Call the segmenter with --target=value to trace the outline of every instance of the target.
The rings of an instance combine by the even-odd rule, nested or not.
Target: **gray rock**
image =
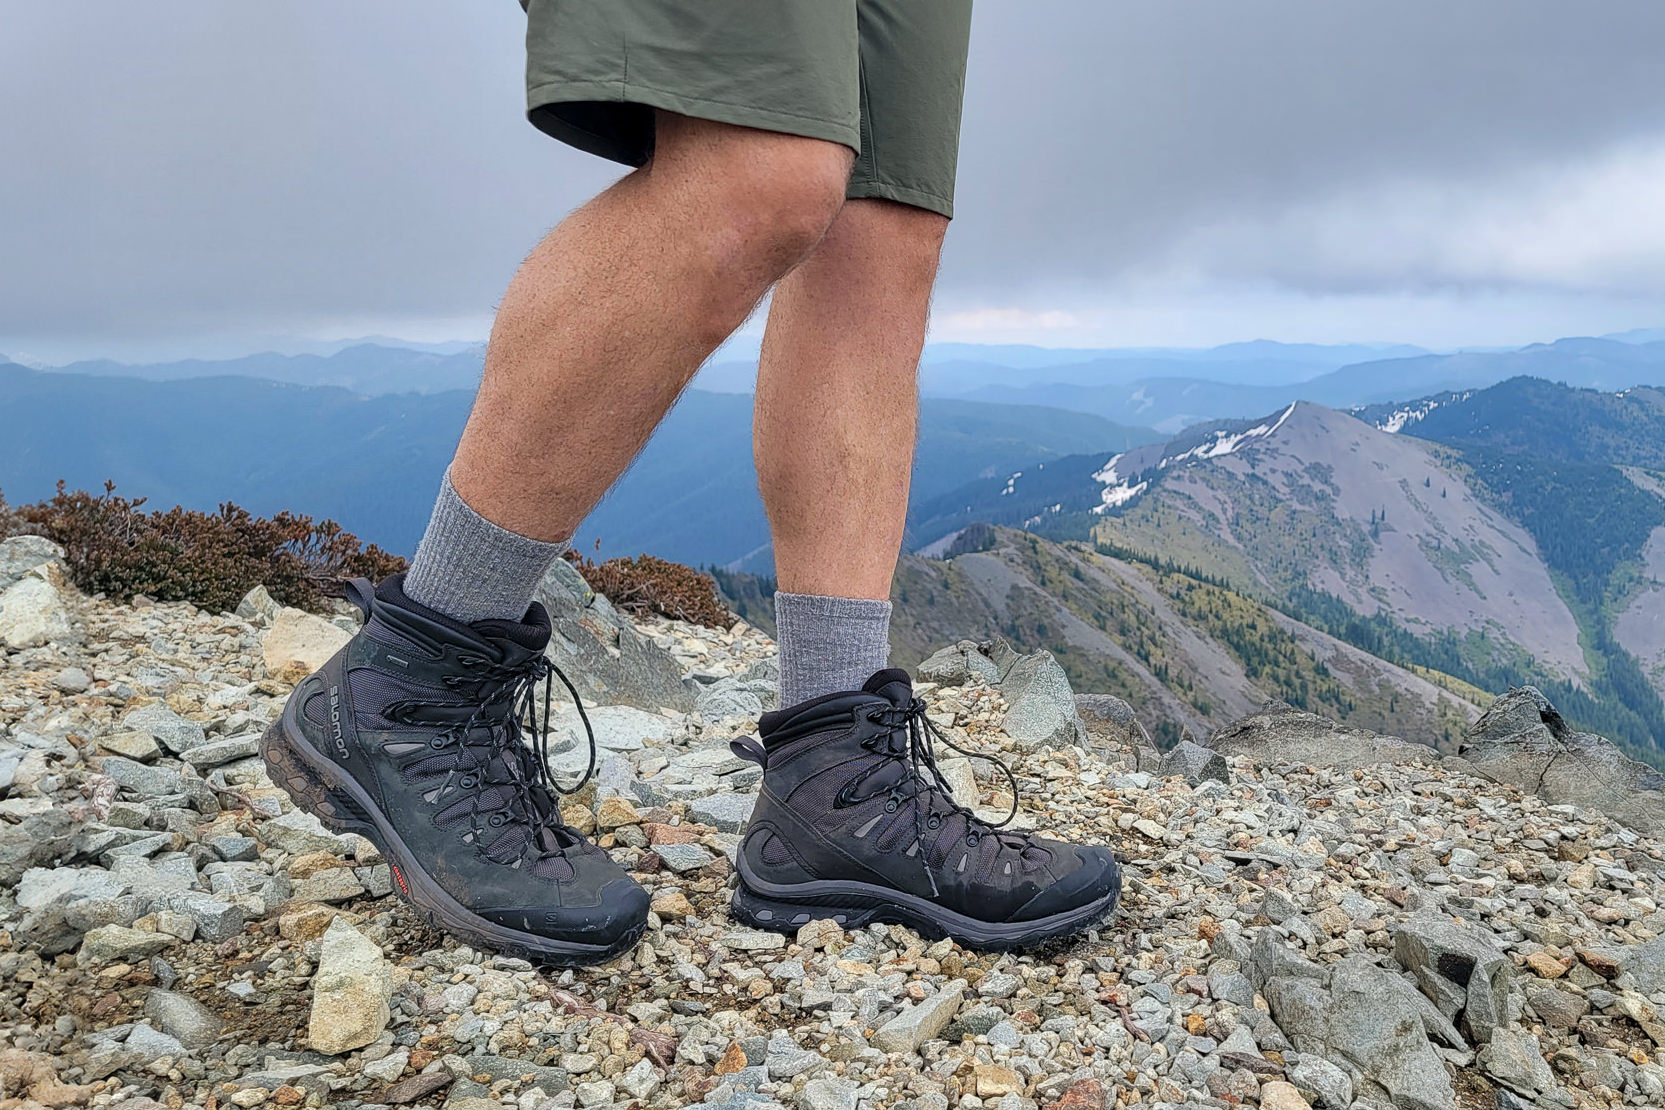
[[[798,1110],[856,1110],[858,1085],[851,1080],[824,1078],[817,1078],[805,1083],[798,1097]]]
[[[159,897],[153,905],[153,909],[164,909],[184,914],[196,924],[198,938],[215,942],[228,940],[242,933],[245,923],[245,914],[242,906],[216,898],[210,894],[191,891],[184,891]]]
[[[163,1032],[175,1038],[188,1049],[199,1051],[211,1045],[219,1036],[223,1028],[222,1020],[204,1005],[189,996],[162,989],[152,989],[147,996],[145,1004],[146,1018]]]
[[[92,680],[85,670],[79,667],[68,667],[58,672],[53,681],[55,686],[62,691],[73,694],[84,692],[90,688]]]
[[[1002,729],[1023,747],[1044,748],[1086,745],[1087,731],[1076,710],[1075,697],[1065,673],[1051,653],[1044,650],[1020,656],[1003,641],[997,641],[988,652],[1002,673],[998,688],[1008,707],[1002,722]]]
[[[206,742],[206,736],[202,726],[179,715],[160,702],[155,702],[128,713],[122,720],[122,729],[140,731],[149,734],[171,753],[179,755]]]
[[[938,651],[922,662],[917,669],[917,675],[920,680],[947,686],[956,686],[974,682],[992,686],[998,683],[1002,672],[983,651],[977,642],[966,640]]]
[[[1552,986],[1533,986],[1527,988],[1527,999],[1532,1009],[1544,1023],[1552,1027],[1571,1030],[1577,1028],[1579,1023],[1591,1010],[1590,1002],[1583,996]]]
[[[66,554],[61,547],[44,537],[31,535],[13,537],[0,541],[0,592],[5,591],[31,570],[48,563],[62,561]]]
[[[250,734],[202,744],[187,750],[181,758],[199,771],[205,771],[223,764],[253,756],[258,752],[259,736]]]
[[[1483,1046],[1491,1040],[1492,1032],[1507,1021],[1508,998],[1513,982],[1513,965],[1487,932],[1423,910],[1400,925],[1395,936],[1395,959],[1415,974],[1423,991],[1447,1019],[1462,1025],[1472,1043]],[[1448,1000],[1460,1001],[1460,1006],[1452,1006]]]
[[[966,981],[957,979],[947,984],[941,991],[918,1003],[907,1006],[901,1012],[875,1031],[871,1039],[872,1046],[886,1053],[913,1052],[923,1043],[934,1038],[945,1029],[956,1013],[964,996]]]
[[[1184,740],[1164,755],[1156,773],[1161,777],[1184,777],[1192,786],[1211,780],[1229,784],[1231,780],[1230,768],[1224,757],[1216,751],[1201,746],[1189,740]]]
[[[183,779],[179,773],[162,767],[154,767],[120,756],[105,756],[100,762],[98,769],[121,786],[142,797],[153,798],[182,793],[184,788]]]
[[[256,824],[255,829],[257,837],[266,844],[296,856],[315,851],[326,851],[345,856],[347,846],[343,839],[325,829],[315,816],[295,808],[287,814]]]
[[[1461,758],[1488,778],[1514,784],[1555,804],[1575,805],[1600,812],[1651,836],[1665,833],[1665,774],[1628,758],[1614,744],[1594,734],[1574,732],[1537,687],[1514,687],[1495,701],[1471,728],[1459,750]]]
[[[67,611],[56,589],[47,580],[27,575],[0,592],[0,644],[15,650],[40,646],[49,643],[67,643],[76,637]]]
[[[292,880],[293,896],[300,901],[324,903],[337,903],[347,901],[365,895],[365,889],[350,868],[336,867],[323,869],[304,878]]]
[[[1133,707],[1112,694],[1076,694],[1076,711],[1087,730],[1087,740],[1106,745],[1120,752],[1131,752],[1142,746],[1151,745],[1151,736],[1141,724]]]
[[[661,857],[666,867],[679,874],[697,870],[710,864],[715,858],[709,851],[697,844],[665,844],[656,846],[653,850]]]
[[[1252,942],[1248,958],[1241,968],[1254,987],[1263,991],[1270,981],[1277,978],[1297,978],[1324,981],[1328,976],[1326,970],[1295,951],[1271,927],[1258,930]]]
[[[154,737],[146,732],[138,730],[127,730],[100,737],[97,742],[99,748],[110,753],[144,763],[151,763],[161,755],[161,748]]]
[[[538,587],[536,598],[548,611],[554,628],[547,654],[568,675],[588,703],[627,705],[649,710],[668,708],[685,712],[693,709],[693,696],[682,684],[681,667],[669,653],[644,637],[602,597],[594,592],[569,562],[558,559]]]
[[[86,933],[77,960],[79,966],[90,967],[119,962],[131,963],[145,959],[177,943],[177,938],[167,934],[148,932],[113,924],[92,929]]]
[[[689,805],[689,818],[695,822],[713,827],[720,831],[734,833],[741,832],[749,820],[756,803],[756,795],[724,791],[695,799]]]
[[[25,909],[36,909],[55,902],[69,902],[91,898],[113,898],[125,892],[128,885],[109,872],[98,868],[59,868],[31,868],[23,874],[16,887],[14,895],[17,905]]]
[[[0,886],[12,886],[30,867],[52,863],[72,851],[74,825],[69,815],[61,808],[55,806],[36,813],[31,813],[15,823],[0,821]]]
[[[1544,1058],[1538,1038],[1517,1027],[1499,1027],[1493,1033],[1489,1044],[1481,1050],[1478,1060],[1481,1067],[1494,1079],[1527,1098],[1532,1098],[1554,1091],[1557,1085],[1553,1073]]]
[[[1353,1083],[1349,1076],[1340,1068],[1326,1060],[1312,1055],[1303,1055],[1288,1073],[1288,1078],[1313,1104],[1319,1110],[1348,1110],[1353,1101]]]
[[[1281,702],[1276,702],[1219,730],[1204,745],[1225,755],[1247,757],[1260,767],[1283,763],[1351,770],[1378,764],[1438,764],[1440,756],[1435,748],[1341,724],[1320,715],[1301,711]]]
[[[218,836],[207,841],[207,845],[221,860],[233,862],[245,862],[257,860],[259,844],[253,838],[242,836]]]
[[[283,606],[273,598],[264,585],[257,585],[246,594],[235,609],[235,615],[249,621],[259,623],[270,623]]]
[[[635,1100],[646,1102],[662,1085],[662,1075],[651,1059],[643,1058],[618,1078],[617,1085]]]
[[[800,1075],[830,1068],[830,1063],[820,1053],[801,1048],[786,1033],[778,1032],[769,1039],[765,1059],[765,1065],[771,1079],[789,1079]]]
[[[706,687],[696,700],[695,709],[706,722],[714,723],[734,718],[756,719],[764,712],[762,698],[735,679],[724,678]]]
[[[126,1049],[140,1059],[148,1061],[163,1057],[181,1057],[189,1054],[187,1047],[177,1038],[158,1030],[143,1021],[132,1026],[125,1042]]]
[[[1419,1012],[1393,985],[1394,979],[1359,957],[1334,965],[1327,990],[1323,980],[1305,977],[1277,977],[1269,981],[1263,991],[1278,1026],[1300,1052],[1346,1062],[1384,1093],[1399,1110],[1455,1110],[1455,1095],[1446,1069],[1428,1041]]]

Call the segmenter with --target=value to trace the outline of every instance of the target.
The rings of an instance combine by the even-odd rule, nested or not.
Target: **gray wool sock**
[[[518,621],[523,617],[545,572],[571,546],[565,542],[544,542],[519,535],[490,522],[466,504],[452,486],[447,469],[432,516],[405,580],[404,591],[409,598],[465,624],[491,618]]]
[[[889,652],[888,634],[892,605],[887,601],[775,592],[775,615],[778,632],[781,707],[788,707],[825,694],[860,689],[867,679],[887,665]]]

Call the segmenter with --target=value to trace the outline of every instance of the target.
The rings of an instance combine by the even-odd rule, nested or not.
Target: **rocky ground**
[[[546,585],[562,661],[583,661],[604,761],[570,813],[653,891],[654,924],[634,953],[605,968],[554,973],[461,946],[423,926],[389,891],[389,871],[366,841],[328,834],[268,782],[254,745],[296,678],[353,626],[278,608],[258,590],[235,615],[84,597],[65,583],[47,544],[19,538],[0,544],[0,982],[0,1106],[152,1107],[442,1105],[456,1110],[581,1108],[1099,1110],[1128,1106],[1380,1108],[1665,1106],[1665,853],[1648,834],[1657,782],[1626,768],[1627,805],[1581,808],[1510,785],[1514,758],[1548,790],[1534,758],[1570,777],[1555,720],[1524,691],[1504,699],[1478,726],[1472,762],[1275,707],[1164,757],[1147,750],[1130,708],[1110,698],[1074,695],[1051,659],[959,646],[926,662],[923,689],[956,742],[1005,757],[1018,773],[1023,823],[1117,847],[1129,874],[1123,908],[1100,932],[1038,955],[984,956],[898,928],[807,925],[795,938],[737,928],[725,915],[733,854],[758,772],[726,749],[775,698],[773,647],[758,631],[627,621],[565,572]],[[998,810],[1007,800],[968,760],[946,766],[964,800]],[[554,721],[557,773],[574,776],[588,759],[570,714]]]

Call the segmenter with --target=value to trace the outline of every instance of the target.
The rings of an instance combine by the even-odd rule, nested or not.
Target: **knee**
[[[753,132],[753,141],[732,143],[719,159],[704,166],[700,179],[689,188],[689,199],[711,266],[732,281],[737,276],[767,287],[809,254],[826,234],[844,202],[852,156],[847,148],[827,142]]]

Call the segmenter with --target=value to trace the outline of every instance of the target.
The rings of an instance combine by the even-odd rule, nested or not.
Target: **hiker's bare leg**
[[[786,593],[886,600],[902,540],[918,415],[917,375],[946,217],[884,200],[850,200],[814,252],[776,287],[765,334],[756,398],[754,445],[760,486],[770,521],[779,586]]]
[[[634,457],[702,361],[747,317],[770,286],[816,246],[840,208],[853,154],[838,144],[660,114],[655,158],[567,218],[528,256],[505,294],[493,327],[482,383],[451,472],[453,486],[472,509],[500,527],[537,540],[565,540]]]

